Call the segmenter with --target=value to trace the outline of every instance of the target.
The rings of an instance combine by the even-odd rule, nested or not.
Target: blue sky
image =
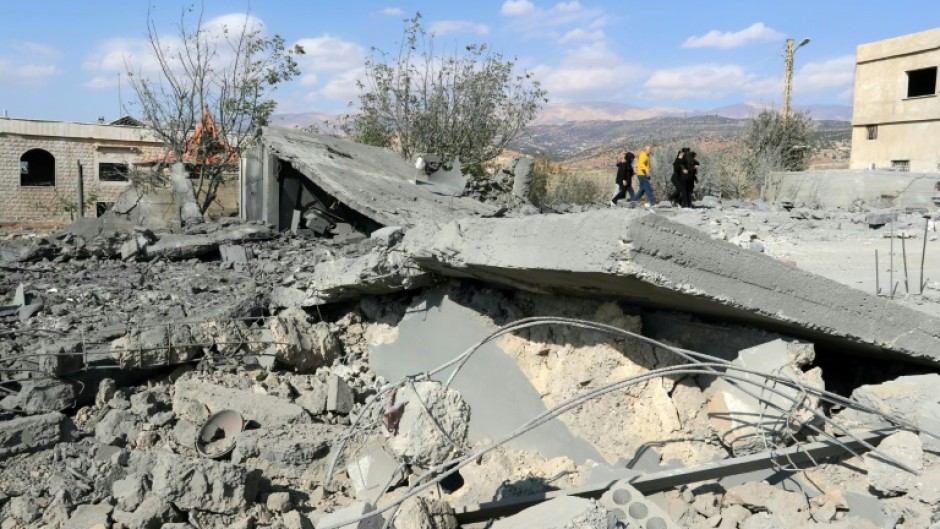
[[[782,89],[784,39],[810,37],[813,41],[796,53],[794,104],[851,104],[855,48],[859,44],[926,30],[940,25],[940,4],[933,0],[916,0],[891,4],[880,1],[851,0],[729,1],[722,2],[577,0],[557,2],[533,0],[479,0],[472,2],[390,1],[255,1],[250,6],[251,13],[269,34],[280,34],[290,43],[301,43],[309,53],[301,60],[302,77],[278,90],[279,112],[339,112],[355,97],[355,79],[361,75],[362,59],[371,47],[393,50],[401,36],[402,19],[420,10],[427,26],[438,34],[438,43],[449,46],[485,41],[538,75],[553,102],[612,102],[645,107],[666,107],[702,110],[735,103],[754,102],[779,105]],[[4,2],[4,30],[0,35],[0,106],[13,117],[83,121],[118,117],[118,73],[124,70],[124,57],[136,61],[143,55],[148,2],[133,0],[56,1]],[[207,23],[241,20],[249,4],[238,1],[206,0],[202,5]],[[156,26],[170,34],[187,2],[156,0],[150,3]],[[120,92],[126,102],[133,98],[126,84]]]

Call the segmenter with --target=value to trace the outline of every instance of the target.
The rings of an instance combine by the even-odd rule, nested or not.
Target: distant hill
[[[643,120],[664,117],[680,117],[715,116],[736,119],[748,118],[771,106],[760,103],[740,103],[704,110],[692,110],[673,107],[644,107],[608,102],[590,102],[580,103],[554,102],[545,106],[536,121],[537,125],[559,124],[575,121],[592,121],[603,120],[616,121]],[[851,120],[852,108],[846,105],[807,105],[794,107],[794,111],[807,111],[814,120],[826,120],[847,121]]]
[[[631,149],[637,150],[647,143],[662,145],[682,141],[697,144],[705,143],[720,144],[725,140],[741,135],[747,129],[748,120],[709,115],[686,117],[661,117],[643,120],[603,121],[599,120],[571,122],[554,125],[534,125],[527,128],[509,147],[513,150],[532,155],[546,155],[553,159],[562,161],[592,155],[598,151]],[[816,136],[827,141],[849,140],[851,135],[851,122],[831,120],[816,120]]]

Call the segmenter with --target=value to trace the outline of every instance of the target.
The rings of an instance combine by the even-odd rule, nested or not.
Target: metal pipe
[[[905,285],[906,293],[909,294],[910,292],[909,287],[908,274],[908,270],[906,254],[906,240],[903,236],[901,239],[902,250],[902,254],[904,267],[904,271]]]
[[[879,250],[875,249],[875,260],[876,282],[876,296],[880,296],[881,289],[880,288],[880,281],[879,260],[879,256],[878,251]]]
[[[893,252],[894,230],[894,217],[895,213],[892,209],[891,216],[889,225],[890,233],[889,237],[890,243],[890,266],[889,271],[890,277],[890,281],[889,285],[891,289],[890,297],[893,299],[895,291],[895,283],[893,277],[894,272],[893,261],[894,254]]]
[[[924,279],[924,268],[926,249],[926,245],[927,241],[929,224],[930,218],[925,215],[925,225],[923,241],[922,255],[920,267],[920,285],[919,292],[922,296],[926,283]]]

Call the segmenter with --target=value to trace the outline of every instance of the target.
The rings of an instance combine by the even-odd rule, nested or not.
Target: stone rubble
[[[550,223],[619,213],[524,215],[513,192],[522,164],[484,181],[469,179],[469,194],[505,208],[513,218],[385,228],[344,241],[278,233],[265,224],[234,221],[191,223],[172,231],[88,218],[55,235],[0,241],[0,291],[17,310],[1,312],[0,357],[0,425],[0,528],[324,528],[379,509],[400,498],[424,471],[491,442],[474,436],[475,423],[487,415],[457,389],[415,373],[389,398],[370,405],[389,382],[375,370],[377,351],[400,338],[408,312],[442,310],[433,300],[441,291],[467,311],[467,320],[439,330],[455,338],[473,322],[490,329],[531,316],[561,316],[596,321],[647,336],[666,325],[669,344],[694,349],[706,335],[713,353],[745,366],[789,376],[805,385],[830,389],[922,429],[940,433],[936,367],[900,353],[888,360],[877,355],[893,346],[878,322],[857,322],[882,341],[849,362],[839,353],[846,341],[824,322],[814,321],[816,341],[789,334],[808,320],[763,326],[756,320],[715,321],[681,305],[698,295],[695,277],[672,275],[665,269],[637,274],[670,300],[666,306],[605,294],[606,278],[554,291],[548,284],[579,279],[541,276],[552,256],[532,255],[531,271],[506,263],[471,262],[473,246],[488,243],[467,235],[480,227]],[[462,507],[587,485],[590,475],[649,472],[763,451],[763,438],[744,417],[755,412],[789,439],[819,440],[808,426],[832,428],[815,420],[811,409],[848,428],[869,429],[885,426],[880,417],[807,399],[802,408],[788,415],[740,394],[725,381],[705,374],[658,378],[593,400],[558,419],[566,433],[596,450],[595,461],[504,446],[466,465],[455,478],[405,501],[391,524],[400,529],[456,529]],[[712,479],[648,496],[681,527],[743,529],[778,527],[836,528],[933,527],[940,523],[940,441],[922,432],[899,431],[880,441],[879,449],[921,472],[915,476],[871,453],[787,476],[786,481],[808,483],[806,495],[765,476],[733,485]],[[895,229],[916,234],[923,217],[902,212],[823,210],[707,198],[700,209],[660,211],[681,226],[739,246],[742,255],[764,254],[786,265],[820,266],[801,247],[871,237],[894,221]],[[510,333],[493,341],[502,361],[517,367],[545,409],[611,382],[681,362],[664,349],[575,328],[545,327]],[[597,500],[551,501],[493,525],[512,529],[567,501],[551,523],[564,528],[607,527],[609,511]],[[218,461],[199,456],[194,441],[210,414],[233,409],[246,419],[231,454]],[[926,318],[940,314],[940,284],[928,281],[924,294],[900,296],[896,305]],[[580,273],[624,278],[637,270],[597,253],[597,267]],[[450,359],[463,351],[450,342],[438,340],[418,344],[413,356],[446,349]],[[380,528],[391,512],[340,527]],[[427,232],[446,244],[425,244],[421,260],[411,251]],[[579,233],[585,248],[610,234]],[[716,410],[739,421],[731,426],[714,421]],[[496,411],[506,416],[518,402],[505,401]],[[656,247],[648,259],[664,259],[668,249]],[[398,431],[389,431],[382,420],[394,415]],[[622,240],[615,244],[642,249],[640,241]],[[471,381],[486,388],[500,377]],[[631,459],[643,459],[642,468],[626,468]],[[347,447],[329,475],[341,445]]]

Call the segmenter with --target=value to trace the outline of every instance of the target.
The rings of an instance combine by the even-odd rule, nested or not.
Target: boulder
[[[24,382],[19,392],[8,396],[0,400],[0,408],[8,410],[18,410],[28,414],[39,414],[65,410],[74,406],[76,401],[74,388],[71,384],[57,380],[44,380],[35,382]]]

